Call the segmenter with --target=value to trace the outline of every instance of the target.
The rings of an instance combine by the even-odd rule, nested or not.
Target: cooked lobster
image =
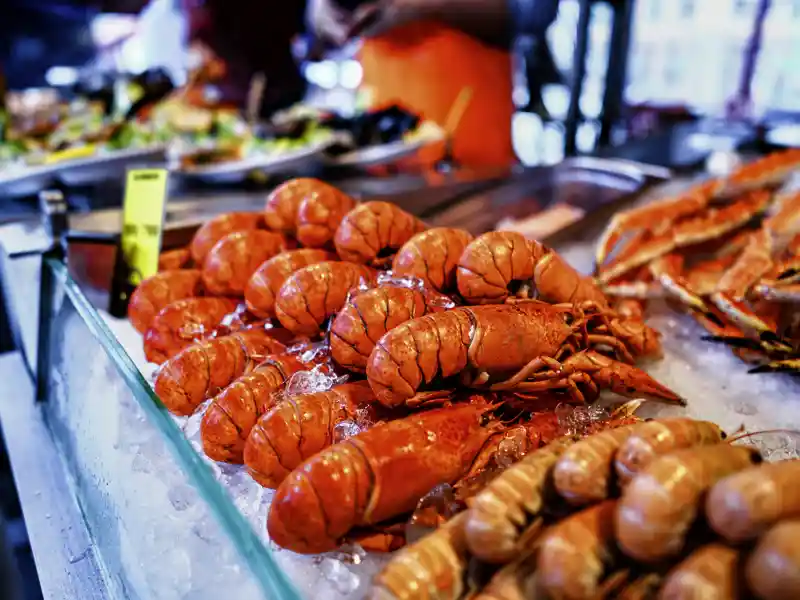
[[[335,549],[353,527],[373,525],[412,510],[419,499],[436,485],[453,482],[468,472],[473,460],[498,427],[485,424],[488,407],[477,405],[462,405],[438,409],[377,425],[354,437],[325,449],[296,468],[278,487],[269,511],[267,527],[271,539],[281,547],[303,554],[318,553]]]
[[[210,294],[222,296],[243,296],[247,284],[253,274],[263,262],[294,246],[287,238],[280,234],[261,230],[251,230],[229,234],[221,239],[209,252],[203,265],[203,281],[205,288]]]
[[[334,242],[337,253],[343,260],[361,264],[365,264],[378,268],[390,265],[392,257],[412,236],[426,228],[425,224],[394,204],[380,201],[370,201],[359,205],[344,216],[334,238]]]
[[[453,306],[446,303],[448,299],[437,294],[432,295],[416,289],[394,285],[381,285],[383,286],[355,294],[335,317],[331,324],[329,341],[332,356],[336,363],[349,370],[362,373],[366,370],[367,360],[375,345],[383,334],[404,322],[429,313],[442,311]]]
[[[459,260],[468,244],[473,240],[473,236],[464,230],[449,228],[432,228],[415,235],[402,246],[395,256],[392,268],[393,274],[398,277],[411,276],[419,278],[434,290],[444,293],[457,292],[456,273]]]
[[[212,334],[222,321],[224,317],[237,309],[238,303],[235,299],[214,297],[194,297],[173,302],[162,309],[153,320],[144,337],[144,350],[146,359],[150,362],[160,364],[195,342]]]
[[[155,391],[166,407],[176,415],[189,415],[205,400],[213,396],[264,360],[267,355],[281,352],[286,348],[278,338],[288,342],[285,330],[270,330],[262,328],[251,329],[212,339],[192,345],[175,355],[162,366],[155,380]]]
[[[336,426],[350,419],[357,424],[369,420],[370,406],[374,401],[374,396],[368,382],[344,383],[324,392],[287,396],[260,418],[248,437],[244,451],[244,461],[251,476],[264,487],[276,488],[295,467],[336,442]]]
[[[283,353],[269,357],[252,371],[240,377],[217,395],[207,409],[201,422],[201,437],[205,453],[213,460],[234,463],[241,463],[243,459],[242,455],[247,438],[259,417],[275,405],[280,398],[277,394],[292,375],[309,367],[295,356]]]
[[[160,272],[144,280],[134,291],[130,298],[128,308],[128,316],[135,329],[141,333],[145,333],[152,323],[158,313],[164,308],[176,301],[201,295],[201,271],[192,269],[178,269]]]
[[[243,212],[232,212],[215,217],[200,227],[194,235],[190,245],[191,256],[196,265],[202,266],[206,256],[219,240],[233,232],[257,229],[264,226],[263,216],[259,213]]]
[[[597,397],[598,387],[606,387],[617,393],[671,402],[683,402],[678,396],[639,369],[602,355],[593,350],[607,348],[617,357],[630,363],[633,359],[626,333],[617,327],[614,314],[590,304],[580,306],[547,304],[535,300],[515,304],[462,307],[413,319],[390,330],[380,339],[369,357],[366,374],[379,402],[390,407],[405,403],[417,404],[442,395],[441,391],[423,391],[424,387],[457,376],[461,385],[496,391],[515,391],[531,394],[548,391],[563,391],[571,401],[578,402]],[[645,346],[643,340],[632,340],[632,346]]]
[[[281,287],[287,278],[293,273],[304,267],[321,262],[335,260],[335,255],[326,251],[314,249],[300,249],[283,252],[264,262],[251,277],[246,286],[244,294],[248,310],[253,314],[261,318],[270,318],[275,316],[275,299]]]
[[[348,262],[337,262],[327,261],[304,267],[288,277],[281,287],[275,301],[275,312],[282,325],[287,329],[298,335],[314,336],[320,334],[327,321],[343,307],[351,290],[362,282],[370,282],[375,278],[375,272],[368,267]]]
[[[533,298],[554,303],[579,303],[590,301],[604,307],[608,305],[606,296],[590,277],[582,276],[564,261],[557,253],[536,241],[528,240],[519,233],[498,231],[483,234],[468,244],[458,262],[457,277],[458,289],[465,301],[471,304],[490,304],[501,303],[514,298],[526,299]]]

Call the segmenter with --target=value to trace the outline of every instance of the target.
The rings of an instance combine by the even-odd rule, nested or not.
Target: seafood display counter
[[[730,201],[711,183],[678,181],[655,187],[635,198],[647,211],[616,212],[611,236],[606,218],[581,219],[539,244],[514,231],[482,233],[493,228],[484,217],[462,230],[432,214],[426,224],[386,202],[354,203],[326,184],[286,184],[272,195],[262,216],[243,221],[219,216],[200,229],[176,265],[142,284],[132,296],[128,319],[117,319],[92,306],[61,260],[45,255],[42,270],[37,393],[43,417],[65,462],[105,578],[114,598],[459,598],[471,589],[488,597],[530,597],[528,566],[537,514],[561,536],[572,526],[598,534],[572,555],[592,558],[561,580],[558,553],[544,539],[537,582],[553,597],[597,597],[600,588],[652,593],[690,549],[687,530],[675,530],[682,547],[657,568],[636,555],[631,537],[618,540],[628,558],[620,558],[609,526],[622,500],[610,470],[614,453],[647,417],[692,417],[679,425],[722,457],[718,475],[703,474],[706,488],[684,498],[690,526],[703,494],[716,480],[756,462],[796,458],[800,384],[781,372],[751,372],[740,357],[760,361],[756,371],[789,371],[797,361],[790,329],[752,336],[744,325],[777,323],[762,307],[723,312],[714,294],[699,292],[691,276],[698,244],[705,244],[703,257],[719,258],[718,246],[731,249],[720,271],[727,273],[759,239],[764,212],[778,214],[788,236],[797,202],[786,187],[756,207],[750,195],[785,184],[795,166],[766,164],[769,177],[747,171],[712,183],[722,187],[746,181]],[[563,450],[578,463],[580,448],[608,432],[611,446],[580,468],[597,491],[576,502],[574,478],[555,481],[562,503],[546,514],[536,505],[534,483],[512,536],[512,553],[476,549],[474,532],[465,527],[512,474],[553,463]],[[776,282],[768,278],[785,258],[777,253],[751,280],[786,292],[795,275],[784,265]],[[663,256],[682,256],[687,270],[654,278],[652,264]],[[740,547],[716,543],[717,553],[731,574]],[[596,250],[631,238],[594,273]],[[692,298],[688,312],[674,309],[672,281],[680,283],[677,297]],[[506,495],[490,514],[514,514]],[[565,519],[567,507],[599,501],[596,505]],[[587,580],[587,589],[564,591],[565,580]],[[500,522],[485,533],[495,540],[509,533]],[[699,321],[727,344],[706,342]],[[764,525],[796,515],[787,505]],[[734,223],[725,208],[751,211]],[[720,444],[722,430],[734,435],[736,445]],[[629,581],[608,577],[629,567]],[[692,435],[673,447],[690,450]],[[673,435],[674,422],[656,421]]]

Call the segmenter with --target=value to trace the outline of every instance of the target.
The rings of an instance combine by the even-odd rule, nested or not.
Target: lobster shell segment
[[[272,191],[267,198],[264,211],[264,219],[268,228],[274,231],[292,235],[296,232],[299,207],[304,198],[316,188],[320,181],[310,178],[296,178],[281,184]]]
[[[344,216],[334,238],[334,242],[337,253],[343,260],[378,267],[388,264],[396,252],[413,236],[426,228],[424,223],[392,203],[380,201],[370,201],[359,205]]]
[[[459,260],[457,273],[458,291],[469,304],[488,304],[501,303],[513,298],[529,299],[535,297],[546,302],[559,303],[580,303],[590,301],[604,307],[608,304],[605,295],[592,279],[581,275],[570,266],[554,251],[535,241],[528,240],[519,233],[499,231],[483,234],[467,245]]]
[[[304,461],[335,443],[335,427],[346,420],[359,421],[359,410],[365,410],[375,399],[368,382],[344,383],[324,392],[301,394],[286,397],[260,418],[248,437],[244,452],[244,461],[251,476],[264,487],[276,489],[290,472]]]
[[[190,415],[206,399],[217,393],[243,374],[251,369],[266,356],[284,350],[285,346],[271,335],[269,330],[258,328],[244,331],[198,343],[190,346],[165,363],[160,370],[155,381],[155,391],[166,407],[176,415]]]
[[[197,296],[201,294],[201,271],[192,269],[178,269],[160,272],[144,280],[134,291],[130,299],[128,309],[128,316],[135,329],[141,333],[145,333],[152,323],[156,316],[163,308],[176,301]]]
[[[287,354],[280,354],[269,357],[251,372],[240,377],[217,395],[204,414],[201,423],[201,437],[205,453],[213,460],[237,464],[242,463],[245,443],[252,429],[259,417],[268,411],[276,404],[279,392],[291,375],[308,368],[295,357]]]
[[[278,319],[285,328],[298,335],[314,336],[320,333],[325,322],[340,310],[347,300],[349,292],[363,281],[370,282],[375,278],[375,272],[370,268],[352,263],[327,261],[305,267],[290,275],[281,287],[275,302],[275,311]]]
[[[233,233],[220,240],[209,253],[203,266],[203,280],[206,290],[212,295],[243,296],[247,284],[253,274],[263,262],[288,249],[291,245],[283,235],[262,230],[253,230]]]
[[[406,418],[380,424],[356,436],[320,452],[295,469],[281,484],[275,493],[268,517],[267,528],[271,539],[281,547],[303,554],[318,553],[335,549],[353,527],[371,525],[411,511],[422,497],[437,485],[454,482],[466,473],[477,455],[494,430],[484,426],[486,406],[462,405],[412,415]]]
[[[235,311],[238,305],[237,301],[231,298],[201,297],[176,301],[163,308],[154,319],[144,338],[144,350],[146,359],[150,362],[161,364],[195,342],[211,334],[218,327],[225,316]]]
[[[158,265],[158,271],[164,271],[190,268],[192,261],[191,253],[188,247],[184,248],[179,248],[162,252],[159,256]]]
[[[382,286],[355,295],[342,309],[333,320],[330,331],[330,348],[332,358],[341,366],[355,372],[365,372],[369,356],[380,337],[393,328],[411,319],[436,311],[437,307],[429,306],[424,292],[406,287],[394,286]]]
[[[314,249],[300,249],[283,252],[261,264],[248,282],[244,292],[246,304],[249,311],[256,316],[262,318],[270,318],[275,316],[275,299],[281,287],[287,278],[293,273],[304,267],[321,262],[335,260],[335,255],[326,251]]]
[[[303,246],[310,248],[324,248],[331,247],[336,231],[345,215],[355,207],[357,203],[353,198],[333,187],[322,182],[318,182],[304,198],[298,208],[296,237]]]
[[[415,235],[403,245],[394,258],[392,270],[394,275],[399,277],[412,276],[420,279],[436,291],[448,293],[456,290],[456,273],[459,260],[466,247],[473,240],[473,236],[465,230],[450,228],[432,228]]]
[[[194,235],[190,245],[191,257],[196,265],[202,265],[208,253],[220,239],[233,232],[257,229],[264,226],[263,216],[259,213],[243,212],[232,212],[215,217],[200,227]]]

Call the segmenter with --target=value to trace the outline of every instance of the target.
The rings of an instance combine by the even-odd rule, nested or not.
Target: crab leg
[[[692,290],[688,281],[683,275],[684,256],[678,253],[672,253],[659,257],[650,263],[650,270],[656,280],[660,283],[666,294],[672,296],[689,309],[698,311],[702,313],[709,313],[708,308],[704,300]]]
[[[744,192],[767,187],[773,187],[781,184],[795,171],[800,169],[800,149],[790,149],[785,151],[772,153],[760,159],[742,166],[728,177],[721,189],[721,193],[725,195],[734,195]]]
[[[693,187],[676,197],[671,197],[659,200],[645,206],[618,213],[613,217],[598,242],[596,253],[596,264],[599,269],[606,259],[625,233],[643,229],[647,230],[651,229],[654,223],[666,224],[674,221],[679,218],[689,216],[696,213],[705,208],[711,199],[723,187],[723,182],[719,180],[712,180]]]
[[[772,330],[750,307],[746,301],[748,293],[755,288],[765,297],[782,297],[781,292],[775,290],[782,285],[774,281],[761,281],[765,275],[777,272],[781,274],[786,272],[787,263],[779,264],[776,269],[773,257],[784,247],[793,259],[800,241],[800,192],[782,197],[777,201],[779,208],[773,215],[765,219],[760,230],[752,234],[744,250],[734,264],[719,281],[717,288],[711,296],[711,301],[737,323],[746,329],[761,333]],[[793,295],[789,290],[789,298]]]
[[[635,268],[645,264],[676,249],[697,244],[731,232],[743,226],[754,217],[766,210],[771,200],[771,193],[764,191],[756,191],[743,196],[740,200],[719,208],[711,208],[703,215],[676,224],[672,230],[659,235],[653,234],[634,251],[625,256],[620,256],[598,274],[597,279],[601,284],[606,284]]]

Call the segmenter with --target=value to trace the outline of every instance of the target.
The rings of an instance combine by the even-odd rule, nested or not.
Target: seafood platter
[[[614,215],[597,241],[545,243],[508,230],[480,233],[423,222],[387,201],[357,202],[329,184],[313,179],[293,179],[269,193],[262,212],[223,214],[203,224],[187,247],[163,253],[159,273],[141,283],[129,300],[128,321],[115,323],[114,333],[152,384],[157,397],[224,486],[233,473],[258,495],[245,514],[284,572],[311,556],[316,564],[336,563],[337,584],[293,582],[302,596],[392,599],[789,598],[800,598],[800,462],[797,451],[800,356],[800,192],[792,190],[792,176],[800,171],[800,149],[759,157],[724,177],[699,182]]]

